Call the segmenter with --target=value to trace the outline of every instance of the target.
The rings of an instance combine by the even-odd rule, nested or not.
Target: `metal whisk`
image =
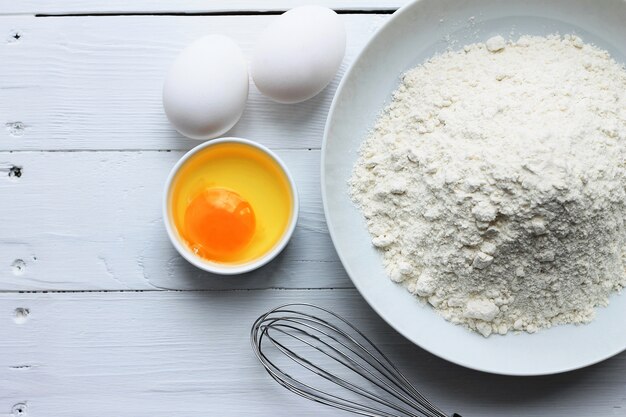
[[[329,310],[310,304],[288,304],[276,308],[259,317],[251,329],[251,341],[254,352],[272,378],[289,390],[305,398],[343,410],[370,417],[449,417],[418,392],[406,378],[376,346],[349,322]],[[456,413],[450,417],[462,417]]]

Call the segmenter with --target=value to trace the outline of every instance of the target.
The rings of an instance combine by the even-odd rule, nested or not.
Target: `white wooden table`
[[[0,0],[0,344],[0,417],[141,416],[339,416],[344,414],[298,398],[272,382],[252,356],[247,335],[253,319],[270,308],[286,302],[307,301],[333,308],[361,326],[438,405],[467,417],[626,416],[626,358],[624,354],[587,369],[563,375],[535,378],[510,378],[479,373],[452,365],[410,344],[383,323],[354,290],[333,249],[324,221],[319,186],[319,158],[324,122],[338,79],[371,35],[403,1],[399,0],[325,0],[317,2],[341,10],[349,33],[347,55],[339,75],[322,95],[299,105],[278,105],[261,96],[252,85],[248,108],[231,135],[253,139],[276,150],[293,172],[301,192],[301,217],[292,242],[276,262],[248,276],[226,278],[211,276],[190,266],[174,252],[163,229],[160,210],[161,191],[167,173],[183,152],[198,143],[180,138],[168,124],[161,108],[161,83],[167,68],[182,46],[207,33],[229,34],[249,53],[257,33],[278,13],[305,0],[142,0],[86,1]]]

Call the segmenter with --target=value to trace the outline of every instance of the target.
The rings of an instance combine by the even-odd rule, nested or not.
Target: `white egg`
[[[163,106],[170,123],[182,134],[190,138],[202,140],[218,137],[233,127],[242,115],[248,95],[249,82],[246,59],[235,42],[226,36],[218,35],[210,35],[197,40],[184,49],[175,60],[169,71],[163,87]]]
[[[346,33],[342,20],[333,10],[318,6],[302,6],[290,10],[275,19],[260,36],[255,49],[251,63],[251,74],[256,85],[263,94],[280,103],[296,103],[309,99],[323,90],[333,78],[339,68],[345,53]]]

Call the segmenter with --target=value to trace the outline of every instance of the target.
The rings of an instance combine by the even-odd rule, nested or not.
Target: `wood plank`
[[[248,57],[259,33],[276,16],[259,15],[255,16],[138,16],[50,18],[20,17],[0,17],[0,33],[5,34],[6,40],[0,43],[0,55],[7,64],[0,67],[0,150],[137,149],[188,149],[196,145],[197,141],[185,139],[170,127],[162,110],[161,87],[166,72],[179,50],[196,38],[212,33],[226,34],[236,40]],[[271,147],[304,149],[320,147],[327,113],[337,84],[347,67],[377,28],[386,21],[389,15],[344,15],[348,36],[347,54],[339,72],[328,88],[315,98],[296,105],[277,104],[261,95],[252,83],[248,104],[242,119],[227,135],[249,138]]]
[[[401,337],[379,319],[354,290],[321,290],[311,291],[266,290],[247,292],[180,292],[108,293],[105,298],[98,293],[0,294],[0,405],[1,415],[15,417],[10,410],[23,403],[28,416],[67,416],[106,415],[142,417],[185,415],[284,417],[342,416],[346,414],[311,403],[286,391],[271,380],[256,361],[249,347],[249,328],[256,317],[271,308],[288,302],[310,302],[329,307],[351,320],[375,342],[433,402],[449,412],[456,411],[467,417],[623,416],[626,405],[626,355],[622,354],[601,364],[579,371],[557,376],[532,378],[510,378],[475,372],[450,364],[423,351]],[[15,317],[17,308],[28,309],[27,317],[20,310]]]
[[[118,0],[85,2],[77,0],[67,0],[59,3],[40,0],[23,0],[19,2],[11,2],[7,1],[2,6],[0,14],[21,13],[54,14],[93,13],[204,13],[283,11],[296,6],[311,4],[317,4],[337,10],[393,10],[405,4],[407,0],[263,0],[210,0],[206,1],[192,0],[136,0],[130,1]]]
[[[277,152],[292,172],[298,186],[302,208],[297,229],[289,245],[277,259],[269,265],[246,276],[225,278],[200,271],[183,260],[171,246],[162,223],[161,200],[165,178],[182,153],[150,151],[134,152],[0,152],[0,260],[0,291],[37,290],[89,290],[220,289],[284,287],[302,288],[352,287],[337,257],[327,232],[320,195],[319,172],[319,151],[286,150]],[[20,176],[13,175],[10,167],[19,167]]]

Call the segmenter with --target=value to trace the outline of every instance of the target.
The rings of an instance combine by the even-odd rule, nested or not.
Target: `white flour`
[[[571,36],[525,37],[511,44],[496,36],[483,44],[468,45],[461,51],[444,53],[406,73],[388,108],[383,113],[363,146],[351,180],[351,190],[366,219],[373,243],[382,252],[387,272],[393,281],[404,283],[409,291],[427,300],[447,321],[468,326],[486,336],[516,330],[534,331],[560,323],[587,323],[594,317],[594,307],[608,305],[610,295],[626,285],[626,70],[611,59],[608,53]]]

